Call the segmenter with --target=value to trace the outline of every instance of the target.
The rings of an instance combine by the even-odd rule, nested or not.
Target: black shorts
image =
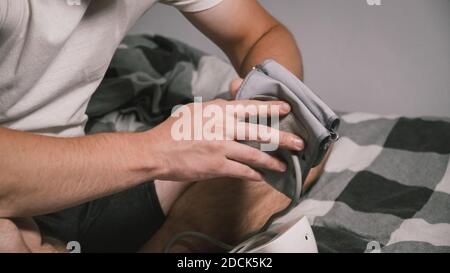
[[[76,241],[80,243],[82,252],[136,252],[143,246],[162,225],[165,220],[165,216],[161,208],[156,192],[155,185],[152,181],[120,193],[87,203],[73,208],[43,216],[33,217],[44,235],[51,236],[65,242]]]

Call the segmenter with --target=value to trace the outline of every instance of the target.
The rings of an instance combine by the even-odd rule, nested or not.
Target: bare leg
[[[10,252],[11,253],[49,253],[64,252],[66,251],[61,242],[48,238],[43,238],[35,222],[30,218],[21,218],[19,219],[0,219],[0,253]]]
[[[222,241],[232,244],[238,243],[245,235],[262,227],[271,215],[287,206],[290,200],[281,194],[275,191],[268,184],[255,182],[248,182],[232,179],[220,179],[212,181],[198,182],[177,200],[170,211],[166,222],[147,245],[141,251],[146,252],[161,252],[168,241],[176,234],[186,231],[195,231],[203,233]],[[178,244],[172,251],[179,252],[188,252],[196,250],[207,251],[216,251],[208,245],[201,242],[193,241],[194,249]]]
[[[273,214],[286,208],[291,203],[289,199],[264,182],[247,182],[234,179],[227,178],[195,183],[182,194],[171,206],[166,222],[150,241],[140,250],[144,252],[161,252],[169,240],[178,233],[186,231],[197,231],[232,245],[239,243],[248,234],[259,230]],[[206,243],[196,240],[190,240],[190,245],[180,244],[174,246],[172,252],[187,252],[198,251],[205,252],[218,250]],[[328,154],[322,163],[311,171],[305,182],[304,190],[309,189],[322,173]]]
[[[0,253],[29,253],[32,251],[28,247],[19,229],[15,223],[11,220],[7,219],[0,219]]]

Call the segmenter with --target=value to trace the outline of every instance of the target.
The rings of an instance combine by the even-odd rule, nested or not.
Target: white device
[[[318,253],[318,250],[315,238],[310,224],[306,216],[300,219],[283,224],[275,224],[265,232],[254,236],[237,247],[231,252],[238,253]]]

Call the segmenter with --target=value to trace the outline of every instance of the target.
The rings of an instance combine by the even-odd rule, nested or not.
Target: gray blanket
[[[342,114],[342,124],[340,132],[343,137],[335,147],[319,181],[306,195],[298,207],[276,222],[281,222],[306,215],[312,224],[320,252],[366,252],[372,250],[386,252],[450,252],[450,124],[448,120],[424,118],[412,119],[396,117],[384,117],[359,113]],[[125,131],[140,131],[152,128],[168,117],[174,105],[192,102],[194,96],[202,96],[205,101],[218,97],[227,97],[228,85],[237,75],[229,64],[215,57],[207,55],[180,42],[157,36],[132,36],[126,38],[116,54],[103,82],[89,104],[87,113],[90,118],[86,133]]]
[[[170,116],[172,110],[175,106],[192,102],[195,97],[202,97],[205,102],[217,98],[229,99],[229,83],[238,76],[234,69],[227,63],[217,57],[208,55],[196,49],[177,41],[158,36],[127,36],[116,52],[104,79],[88,105],[87,112],[89,119],[85,132],[89,134],[103,132],[144,131],[157,125]]]

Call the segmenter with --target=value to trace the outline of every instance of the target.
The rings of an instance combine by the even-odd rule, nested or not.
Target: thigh
[[[30,253],[31,251],[27,245],[19,229],[15,223],[10,219],[6,219],[0,218],[0,253]]]
[[[289,206],[290,200],[266,183],[262,182],[248,182],[236,179],[225,178],[195,183],[173,204],[166,222],[162,227],[141,251],[147,252],[161,252],[168,241],[180,232],[189,231],[201,232],[229,244],[237,244],[248,234],[259,230],[273,214]],[[215,251],[211,246],[202,242],[195,240],[195,249],[203,251]],[[183,245],[173,250],[177,252],[191,251],[190,246],[187,250]]]
[[[231,244],[237,244],[249,234],[258,230],[263,227],[273,214],[283,210],[290,204],[291,200],[274,189],[268,184],[264,182],[250,182],[228,178],[223,178],[196,183],[189,187],[167,192],[176,193],[166,203],[170,209],[167,220],[163,226],[140,251],[147,252],[161,252],[168,241],[181,232],[188,231],[197,231]],[[304,184],[304,191],[308,190],[319,179],[331,151],[330,149],[321,164],[311,171]],[[183,252],[192,250],[182,245],[173,250]],[[203,251],[214,250],[208,248],[208,245],[201,244],[199,248]],[[180,184],[173,184],[174,187],[180,187]]]
[[[27,253],[48,253],[65,252],[66,250],[63,244],[55,239],[43,238],[38,227],[32,218],[19,218],[17,219],[0,219],[0,252]]]

